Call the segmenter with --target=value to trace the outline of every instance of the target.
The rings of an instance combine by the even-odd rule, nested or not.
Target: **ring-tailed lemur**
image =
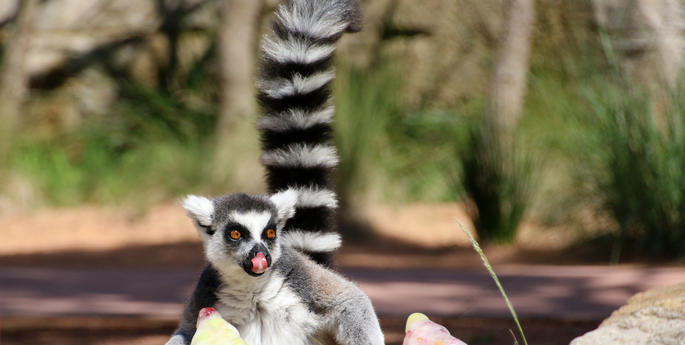
[[[370,300],[357,286],[325,267],[329,262],[328,254],[340,245],[338,233],[330,232],[337,202],[329,181],[330,172],[338,164],[335,149],[326,143],[330,140],[333,108],[328,106],[330,93],[329,87],[334,75],[331,65],[336,42],[345,31],[357,31],[359,27],[359,12],[355,0],[286,0],[279,6],[273,26],[274,35],[264,40],[259,99],[265,112],[258,125],[262,134],[263,152],[262,161],[267,169],[267,178],[271,196],[233,194],[211,200],[203,197],[189,196],[183,202],[202,239],[209,264],[203,272],[187,306],[180,327],[166,345],[188,344],[194,333],[198,312],[202,307],[215,307],[227,321],[238,328],[243,338],[251,345],[307,345],[312,344],[379,345],[385,342]]]

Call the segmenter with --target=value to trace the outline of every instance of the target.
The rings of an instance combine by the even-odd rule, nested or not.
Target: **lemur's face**
[[[293,215],[297,196],[292,190],[275,194],[270,197],[241,194],[232,194],[212,200],[203,197],[189,196],[184,200],[184,205],[190,217],[194,220],[204,244],[206,254],[209,261],[217,268],[229,272],[241,270],[252,276],[259,276],[265,273],[279,258],[280,252],[279,234],[287,220]]]

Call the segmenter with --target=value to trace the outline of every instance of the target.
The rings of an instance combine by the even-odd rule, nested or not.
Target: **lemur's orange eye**
[[[237,240],[241,238],[241,234],[238,230],[234,230],[230,232],[230,236],[233,240]]]
[[[276,231],[273,229],[268,229],[266,233],[268,239],[274,239],[276,235]]]

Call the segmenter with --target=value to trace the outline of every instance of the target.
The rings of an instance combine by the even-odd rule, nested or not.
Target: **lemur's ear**
[[[198,222],[202,226],[210,226],[212,222],[212,219],[214,211],[214,207],[213,202],[209,199],[201,196],[189,195],[185,197],[183,202],[183,206],[186,210],[191,218]]]
[[[292,189],[288,189],[283,191],[276,193],[270,196],[270,200],[276,207],[278,214],[279,222],[284,222],[295,215],[295,206],[298,199],[298,195],[296,191]]]

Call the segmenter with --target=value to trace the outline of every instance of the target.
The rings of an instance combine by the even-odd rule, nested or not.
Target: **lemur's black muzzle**
[[[263,274],[271,265],[271,257],[267,248],[262,244],[256,244],[252,249],[248,255],[243,261],[242,265],[244,270],[249,274],[253,276],[259,276]]]

